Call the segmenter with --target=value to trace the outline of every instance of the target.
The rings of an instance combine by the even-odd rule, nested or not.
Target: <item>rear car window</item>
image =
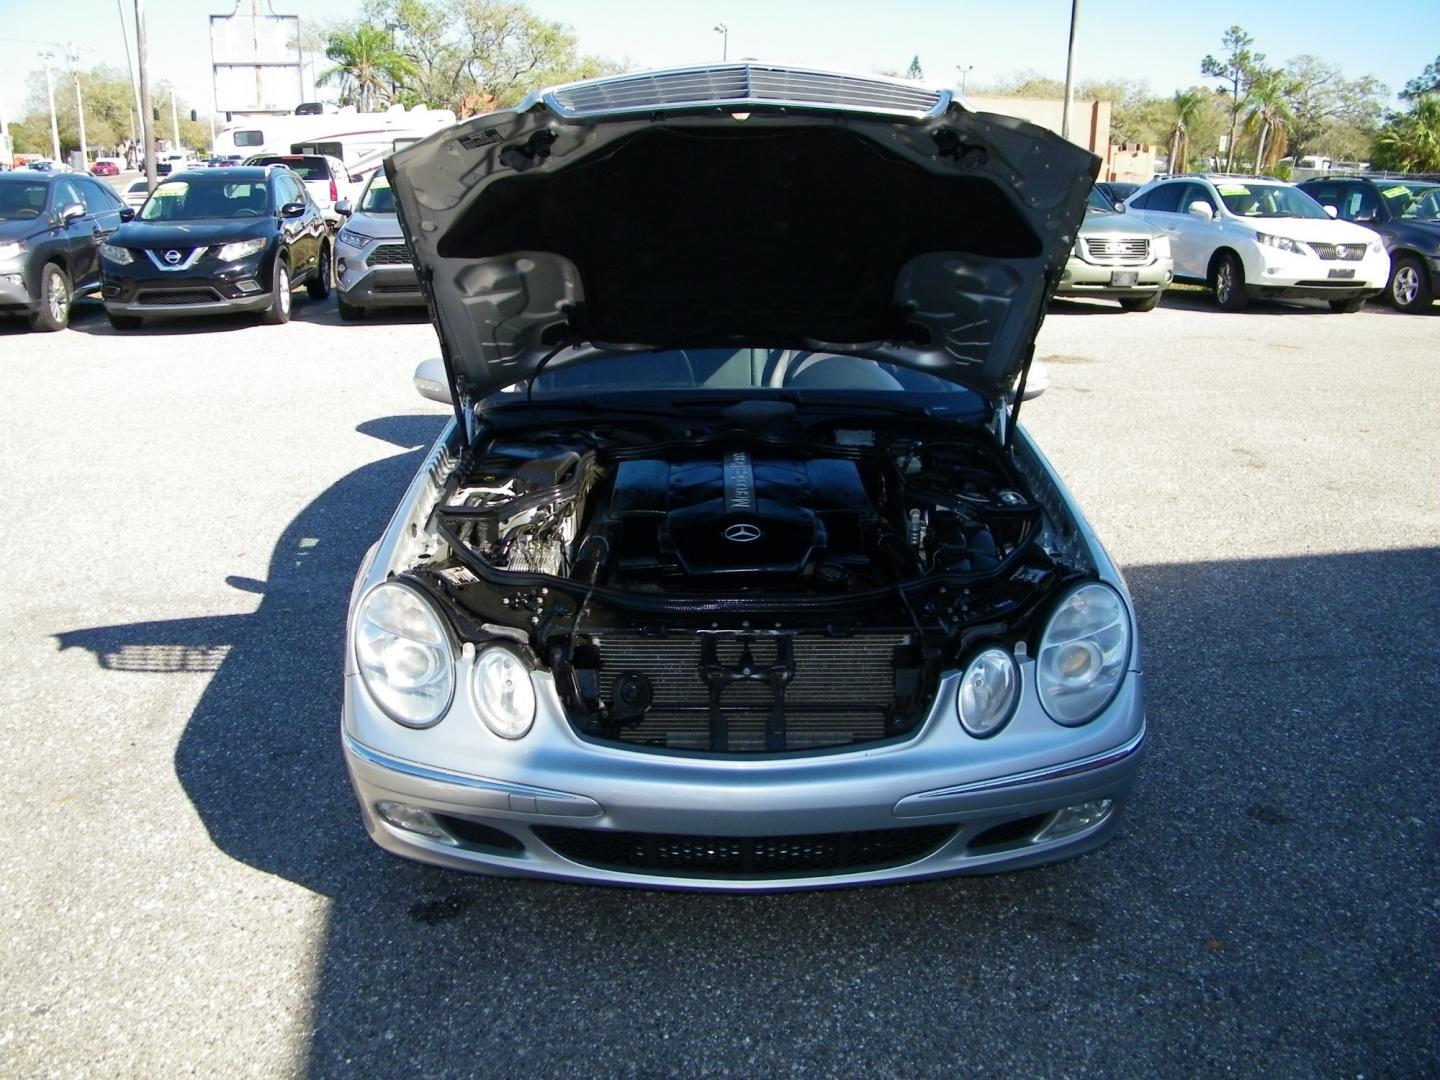
[[[322,157],[311,157],[278,155],[253,158],[247,163],[254,165],[269,165],[276,164],[288,166],[305,181],[322,181],[331,179],[331,172],[327,161]]]

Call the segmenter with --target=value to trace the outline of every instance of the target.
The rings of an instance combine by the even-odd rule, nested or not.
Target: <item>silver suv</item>
[[[1173,268],[1169,239],[1164,232],[1138,219],[1116,211],[1112,203],[1093,187],[1087,203],[1086,214],[1057,290],[1059,296],[1090,296],[1116,300],[1125,311],[1148,311],[1157,306],[1161,295],[1173,279]]]
[[[387,177],[378,170],[368,183],[357,205],[342,201],[336,204],[336,212],[347,219],[336,238],[337,301],[340,317],[348,322],[363,318],[369,308],[409,306],[423,306],[424,299],[420,291],[411,256],[395,213],[394,198]]]

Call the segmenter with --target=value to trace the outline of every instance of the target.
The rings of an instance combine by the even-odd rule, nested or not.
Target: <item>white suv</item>
[[[1293,185],[1270,179],[1209,175],[1189,175],[1163,178],[1140,189],[1124,202],[1128,213],[1164,231],[1170,237],[1175,280],[1210,286],[1223,309],[1242,310],[1251,297],[1326,299],[1335,311],[1358,311],[1365,299],[1382,291],[1388,279],[1389,261],[1379,235],[1364,227],[1332,219],[1320,205]]]

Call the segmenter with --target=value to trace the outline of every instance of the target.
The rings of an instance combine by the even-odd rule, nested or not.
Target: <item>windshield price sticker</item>
[[[1243,185],[1220,185],[1216,188],[1222,196],[1245,195],[1250,194],[1250,189]]]
[[[1409,194],[1409,189],[1403,185],[1397,185],[1383,190],[1381,194],[1387,198],[1392,198],[1401,195]]]

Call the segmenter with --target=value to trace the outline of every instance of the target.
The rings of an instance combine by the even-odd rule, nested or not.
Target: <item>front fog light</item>
[[[1109,799],[1101,799],[1073,805],[1058,811],[1050,823],[1035,836],[1034,841],[1039,842],[1058,839],[1080,833],[1104,821],[1112,813],[1113,801]]]
[[[444,839],[447,835],[434,820],[430,813],[422,809],[398,802],[382,801],[375,804],[376,813],[389,824],[399,829],[437,839]]]
[[[246,279],[236,283],[236,289],[240,292],[246,294],[252,294],[261,291],[261,287],[258,282],[251,279]]]
[[[529,732],[535,716],[536,698],[528,667],[517,654],[506,647],[490,647],[479,654],[474,667],[473,690],[476,707],[483,721],[495,734],[508,739],[519,739]]]
[[[1019,695],[1019,679],[1015,661],[1009,652],[999,647],[983,649],[971,660],[962,677],[956,701],[958,714],[962,727],[972,736],[982,738],[994,734],[1010,719]]]

